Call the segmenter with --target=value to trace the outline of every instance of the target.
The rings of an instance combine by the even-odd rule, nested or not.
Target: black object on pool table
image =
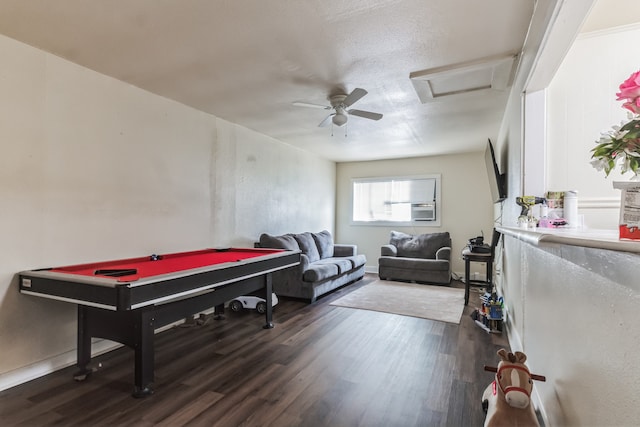
[[[95,270],[94,275],[100,275],[112,277],[119,277],[137,274],[137,269],[97,269],[99,270]]]

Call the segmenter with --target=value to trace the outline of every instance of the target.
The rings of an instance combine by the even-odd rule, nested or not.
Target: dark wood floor
[[[71,377],[76,368],[70,367],[0,393],[0,425],[49,426],[162,425],[245,426],[481,426],[484,418],[480,400],[484,388],[492,381],[493,375],[483,371],[483,366],[497,364],[496,350],[508,346],[504,336],[487,333],[476,326],[469,315],[477,303],[479,294],[473,292],[459,325],[390,314],[332,306],[331,301],[377,278],[368,274],[364,280],[334,292],[312,305],[282,298],[274,313],[275,329],[262,330],[263,317],[254,312],[228,313],[223,321],[208,320],[204,325],[172,328],[156,335],[156,393],[145,399],[132,399],[133,352],[124,347],[93,359],[102,366],[85,382],[74,382]]]

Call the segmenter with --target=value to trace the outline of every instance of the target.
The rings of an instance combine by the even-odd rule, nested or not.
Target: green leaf
[[[631,120],[620,128],[620,131],[630,130],[638,127],[639,125],[640,127],[640,120]]]
[[[636,139],[640,137],[640,128],[632,128],[624,137],[623,139],[627,140],[632,139]]]

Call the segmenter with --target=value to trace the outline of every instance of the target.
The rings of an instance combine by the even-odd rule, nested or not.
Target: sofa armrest
[[[396,246],[390,244],[386,244],[381,246],[381,256],[397,256],[397,250]]]
[[[441,247],[436,253],[436,259],[439,260],[449,260],[450,262],[451,254],[451,248],[449,247]]]
[[[357,245],[338,244],[334,244],[334,257],[344,257],[353,256],[357,255]]]
[[[300,256],[300,263],[297,270],[301,273],[303,273],[307,270],[308,270],[310,263],[308,256],[305,254],[301,253]]]

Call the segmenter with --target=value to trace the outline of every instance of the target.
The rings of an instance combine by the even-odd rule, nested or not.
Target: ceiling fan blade
[[[326,126],[330,123],[331,119],[335,114],[336,113],[331,113],[333,114],[329,114],[324,120],[319,123],[318,127],[322,127]]]
[[[349,114],[373,120],[380,120],[383,116],[383,114],[366,111],[352,109],[348,111]]]
[[[343,100],[342,104],[347,107],[355,103],[356,102],[368,93],[366,90],[360,88],[356,88]]]
[[[331,106],[310,103],[299,101],[297,101],[292,103],[292,105],[302,107],[316,108],[320,109],[324,109],[328,110],[332,108]]]

